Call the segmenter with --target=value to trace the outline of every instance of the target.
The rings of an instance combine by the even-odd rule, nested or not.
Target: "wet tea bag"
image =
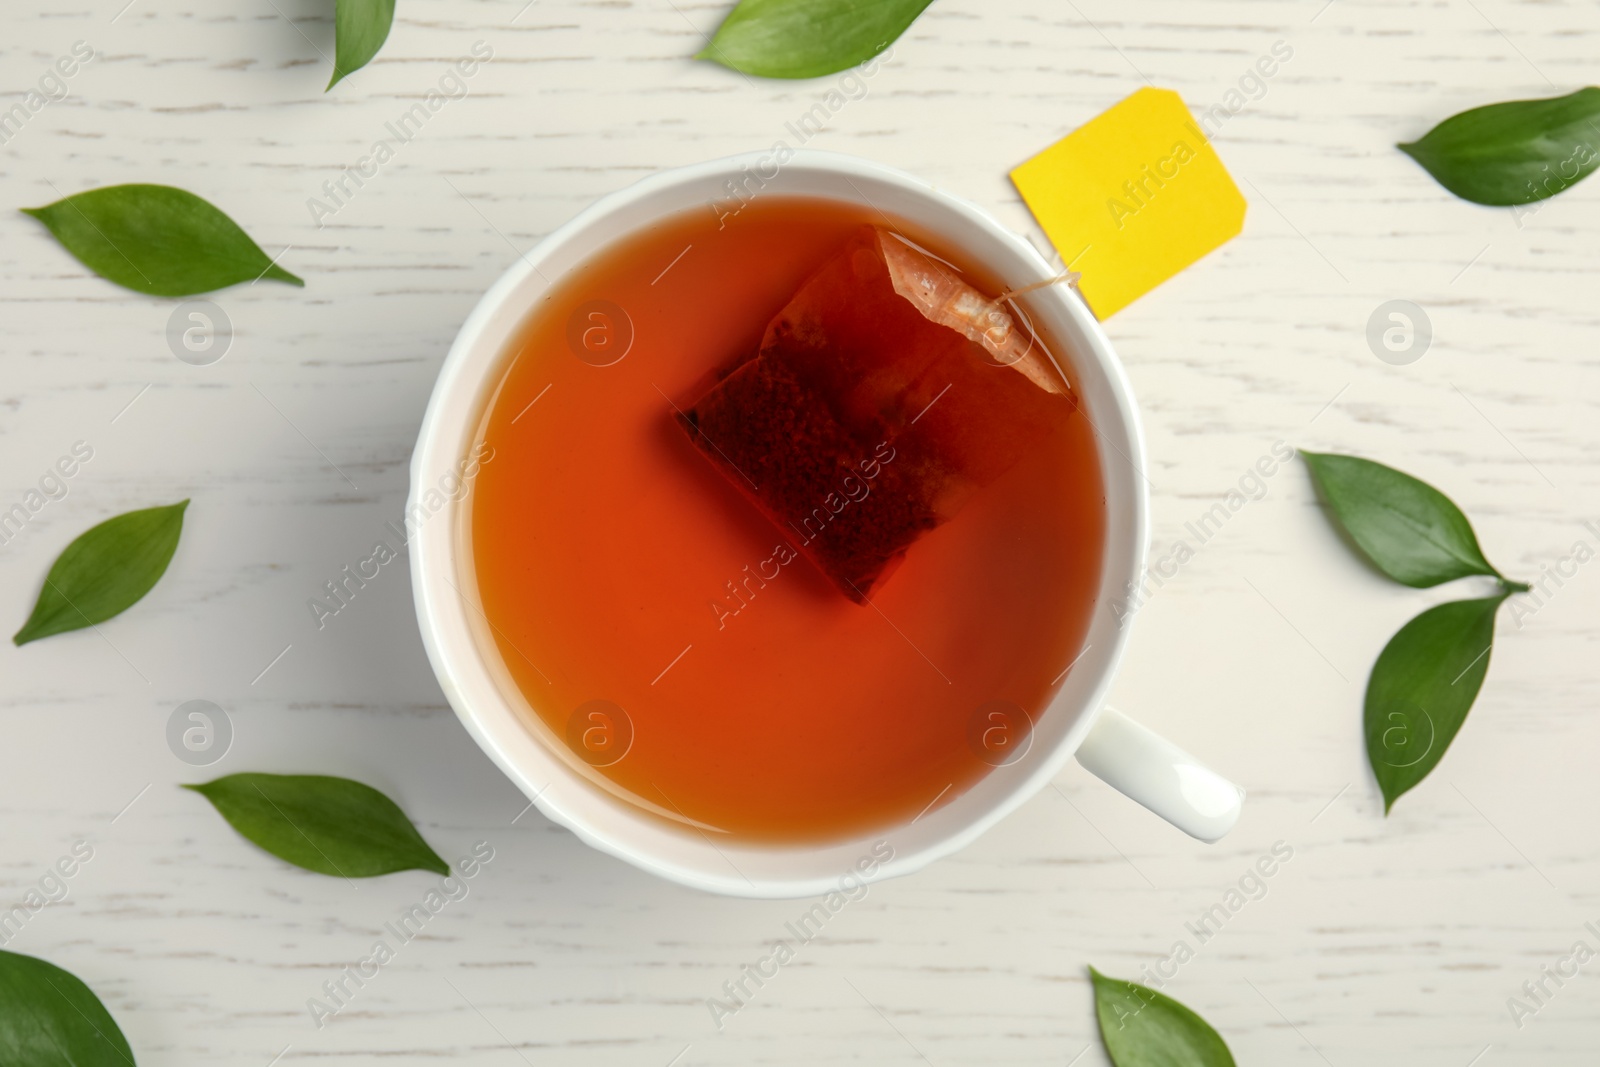
[[[682,414],[681,422],[699,449],[851,599],[862,603],[921,535],[954,517],[972,494],[1004,473],[1076,407],[1068,386],[1035,337],[1000,302],[974,289],[953,269],[886,229],[864,226],[802,286],[766,329],[759,351],[739,363]]]

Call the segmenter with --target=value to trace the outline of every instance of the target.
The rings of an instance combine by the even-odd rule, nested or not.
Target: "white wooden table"
[[[756,82],[689,58],[727,9],[720,0],[407,0],[380,59],[326,96],[332,0],[95,0],[10,4],[1,18],[7,107],[81,39],[98,54],[1,149],[0,510],[81,439],[95,458],[0,551],[0,617],[20,626],[48,563],[74,534],[117,511],[193,497],[181,548],[167,578],[133,611],[103,627],[0,652],[0,902],[10,905],[81,839],[94,856],[5,946],[66,966],[102,995],[144,1065],[555,1064],[1100,1064],[1085,966],[1132,978],[1186,940],[1196,952],[1166,988],[1218,1026],[1242,1065],[1589,1065],[1600,1034],[1599,963],[1517,1027],[1505,1004],[1600,920],[1598,564],[1590,564],[1518,627],[1504,615],[1485,693],[1441,768],[1386,819],[1361,747],[1360,700],[1371,659],[1403,620],[1460,590],[1414,592],[1384,583],[1340,545],[1296,465],[1279,473],[1142,611],[1116,700],[1250,789],[1243,824],[1220,846],[1193,843],[1075,769],[963,854],[855,902],[718,1033],[706,1005],[804,906],[711,898],[658,881],[590,850],[537,815],[471,742],[447,707],[422,655],[405,571],[390,567],[320,632],[304,602],[400,517],[414,435],[441,358],[469,307],[512,258],[594,198],[657,169],[768,145],[832,85]],[[1560,560],[1599,514],[1599,181],[1581,185],[1525,220],[1453,200],[1393,146],[1466,106],[1567,92],[1592,80],[1600,17],[1590,4],[1498,0],[1233,0],[938,0],[813,146],[865,155],[935,179],[1042,241],[1006,177],[1008,169],[1146,82],[1179,90],[1196,110],[1217,102],[1278,39],[1295,55],[1214,142],[1251,203],[1243,236],[1109,321],[1148,418],[1158,553],[1277,442],[1369,454],[1435,482],[1469,510],[1492,561],[1523,579]],[[496,856],[483,874],[320,1030],[306,1006],[432,883],[419,873],[352,884],[291,869],[247,845],[180,783],[245,769],[346,774],[388,790],[449,860],[487,839]],[[126,180],[178,183],[228,210],[308,286],[254,285],[214,295],[238,333],[225,359],[199,367],[175,359],[165,334],[174,305],[92,279],[17,208]],[[306,205],[479,40],[493,60],[320,230]],[[167,717],[189,699],[214,700],[234,723],[232,750],[209,769],[183,765],[165,742]],[[1435,330],[1431,350],[1409,367],[1380,362],[1364,339],[1369,314],[1397,297],[1422,305]],[[1294,857],[1204,945],[1188,928],[1280,840]]]

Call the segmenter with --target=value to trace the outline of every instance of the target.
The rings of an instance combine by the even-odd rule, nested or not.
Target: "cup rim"
[[[816,896],[834,890],[852,870],[847,859],[869,838],[884,838],[911,827],[894,827],[842,844],[769,845],[705,842],[710,849],[687,848],[705,862],[691,863],[669,855],[641,826],[628,841],[629,819],[594,807],[601,793],[548,751],[489,676],[465,610],[466,593],[453,582],[460,525],[452,515],[420,523],[408,542],[414,597],[424,648],[447,699],[470,735],[542,813],[596,849],[678,884],[730,896],[776,898]],[[1029,313],[1050,319],[1054,340],[1067,349],[1078,378],[1094,370],[1093,412],[1108,503],[1106,547],[1099,590],[1080,660],[1102,642],[1092,677],[1076,687],[1075,709],[1056,710],[1073,677],[1052,699],[1045,713],[1074,717],[1025,775],[990,789],[998,795],[926,840],[856,876],[864,883],[910,874],[966,846],[1049,784],[1072,757],[1098,716],[1126,649],[1131,619],[1127,613],[1108,624],[1110,595],[1143,574],[1148,536],[1144,437],[1131,384],[1106,335],[1085,303],[1058,285],[1030,298]],[[560,285],[566,270],[546,278],[539,267],[557,260],[599,224],[653,198],[773,166],[774,151],[756,151],[661,171],[596,200],[511,264],[466,317],[442,365],[413,452],[407,521],[442,472],[461,459],[503,351],[504,339],[491,344],[496,332],[515,331],[534,305],[527,290],[547,291]],[[1055,273],[1034,246],[970,202],[895,168],[849,155],[793,148],[780,162],[781,173],[843,177],[859,197],[840,197],[875,207],[855,183],[858,179],[911,197],[982,235],[1012,259],[1003,279],[1013,287],[1051,278]],[[799,874],[768,873],[760,856],[823,858],[823,865]],[[934,825],[964,798],[932,811],[927,823]],[[758,872],[754,879],[727,856],[730,849]],[[998,768],[979,779],[969,794],[1011,768]],[[1113,479],[1122,512],[1110,515]],[[1113,545],[1111,527],[1118,523],[1123,543]],[[587,260],[577,251],[567,269]],[[705,202],[686,199],[677,211]],[[558,780],[575,788],[556,790]]]

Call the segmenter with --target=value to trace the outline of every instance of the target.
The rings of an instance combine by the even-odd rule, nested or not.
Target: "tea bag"
[[[972,494],[1004,473],[1077,408],[1068,386],[1038,341],[997,302],[970,286],[957,271],[883,228],[863,227],[796,292],[768,326],[758,351],[737,364],[681,416],[682,424],[699,449],[851,599],[862,604],[921,535],[954,517]]]

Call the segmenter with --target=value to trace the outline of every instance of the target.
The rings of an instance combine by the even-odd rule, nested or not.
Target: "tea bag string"
[[[983,299],[983,321],[989,324],[978,339],[1005,366],[1018,370],[1040,388],[1051,393],[1069,392],[1070,388],[1057,367],[1053,375],[1046,365],[1053,367],[1054,360],[1041,348],[1039,355],[1034,355],[1036,338],[1022,308],[1014,302],[1017,297],[1064,282],[1075,285],[1082,274],[1070,269],[1060,275],[1021,287],[1007,290],[992,300]],[[1012,313],[1004,309],[1008,306],[1023,319],[1028,344],[1026,349],[1017,354],[1010,346],[1016,322]]]
[[[1007,290],[996,297],[994,303],[999,304],[1025,294],[1047,288],[1060,283],[1065,282],[1075,287],[1082,276],[1080,272],[1069,269],[1063,273],[1051,278],[1017,288]]]
[[[1004,346],[1013,326],[1013,316],[1004,309],[1008,305],[1021,313],[1019,306],[1015,304],[1015,298],[1065,282],[1075,286],[1082,273],[1069,269],[1063,273],[1048,279],[1013,289],[1008,289],[996,297],[984,302],[985,316],[990,325],[984,334],[986,342],[996,346]]]

